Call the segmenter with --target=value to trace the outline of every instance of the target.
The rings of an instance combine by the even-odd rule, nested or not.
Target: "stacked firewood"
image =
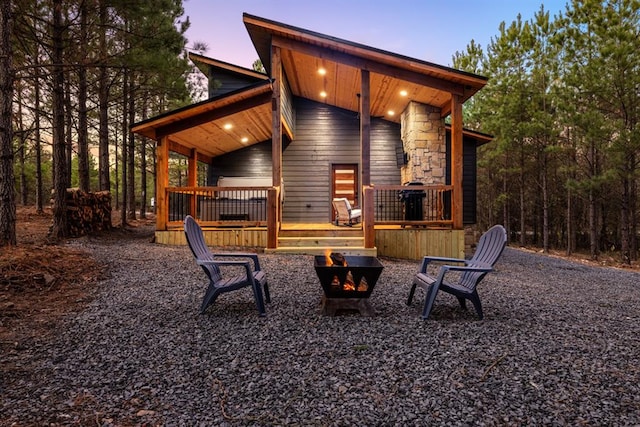
[[[106,191],[92,192],[85,192],[75,188],[67,189],[66,195],[68,236],[75,237],[90,234],[96,231],[107,230],[111,228],[111,197],[110,192]]]

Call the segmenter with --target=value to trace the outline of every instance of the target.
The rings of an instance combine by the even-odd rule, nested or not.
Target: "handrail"
[[[404,226],[408,225],[429,226],[437,225],[442,226],[453,226],[453,194],[455,190],[453,185],[373,185],[374,197],[374,216],[376,225],[399,225]]]
[[[269,215],[276,215],[277,201],[269,205],[269,197],[277,197],[277,187],[265,186],[219,187],[183,187],[167,187],[165,191],[166,209],[166,225],[173,227],[180,227],[185,216],[190,215],[197,219],[200,225],[214,227],[267,227]],[[453,223],[453,194],[455,190],[452,185],[374,185],[369,188],[369,200],[365,202],[373,213],[373,225],[426,226],[440,226],[451,227]]]
[[[167,213],[167,225],[181,224],[186,215],[190,215],[197,219],[204,226],[267,226],[267,201],[269,193],[274,187],[266,186],[246,186],[242,187],[166,187]]]

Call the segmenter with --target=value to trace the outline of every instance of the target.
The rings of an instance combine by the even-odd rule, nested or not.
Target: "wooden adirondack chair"
[[[420,268],[414,279],[407,301],[407,305],[411,305],[416,287],[422,288],[425,292],[425,300],[421,318],[426,320],[431,312],[437,293],[441,290],[456,296],[462,308],[466,310],[466,299],[470,300],[473,304],[480,319],[483,319],[482,305],[476,287],[489,271],[490,273],[502,253],[506,245],[507,238],[505,229],[500,225],[495,225],[485,233],[481,237],[476,250],[472,258],[468,260],[463,260],[454,258],[434,257],[424,257]],[[456,265],[442,265],[437,276],[428,275],[427,268],[430,262],[455,263]],[[445,275],[452,271],[460,272],[459,279],[455,282],[445,281]]]
[[[270,303],[270,295],[265,272],[261,269],[258,256],[250,253],[211,253],[205,241],[201,228],[194,218],[189,215],[184,219],[184,230],[188,244],[196,260],[197,264],[201,266],[210,281],[200,308],[200,314],[204,313],[209,305],[213,304],[216,299],[220,294],[237,290],[246,287],[252,287],[254,297],[260,316],[266,316],[264,301]],[[244,267],[244,274],[231,277],[223,277],[220,266],[237,266]],[[233,260],[223,260],[219,258],[236,258]],[[237,260],[243,258],[247,260]]]
[[[344,198],[333,198],[332,203],[336,213],[335,221],[335,225],[339,225],[341,223],[350,226],[360,221],[361,215],[361,209],[356,209],[352,208],[348,199]]]

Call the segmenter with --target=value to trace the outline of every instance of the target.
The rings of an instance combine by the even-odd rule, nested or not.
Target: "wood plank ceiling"
[[[488,80],[484,77],[389,52],[250,15],[244,14],[244,23],[261,60],[269,73],[271,46],[279,46],[282,51],[283,68],[294,95],[337,106],[353,111],[358,111],[360,87],[360,69],[370,70],[371,85],[370,115],[399,123],[402,112],[411,100],[440,108],[443,116],[449,114],[452,94],[459,95],[464,102],[485,85]],[[324,70],[324,74],[320,74],[319,70]]]

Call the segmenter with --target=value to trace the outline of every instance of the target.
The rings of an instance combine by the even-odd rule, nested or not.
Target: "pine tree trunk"
[[[621,243],[621,252],[622,262],[629,265],[631,261],[631,255],[630,250],[631,246],[630,225],[630,211],[629,207],[630,195],[630,184],[629,180],[625,178],[622,183],[622,194],[620,219]]]
[[[505,195],[503,203],[502,216],[503,214],[503,223],[508,233],[508,240],[510,237],[511,228],[509,218],[509,207],[508,200],[509,202],[508,191],[508,180],[506,170],[506,166],[508,163],[508,159],[505,154],[505,172],[503,172],[503,176],[502,189],[504,195]]]
[[[128,187],[127,182],[127,162],[128,154],[127,145],[128,125],[127,121],[128,117],[127,112],[129,91],[128,93],[128,74],[126,70],[124,70],[123,77],[122,92],[123,90],[122,113],[121,131],[122,133],[122,172],[121,170],[122,178],[122,194],[121,217],[121,226],[124,228],[127,224],[127,206],[128,198],[127,191]]]
[[[520,181],[519,191],[520,197],[520,245],[524,247],[526,243],[525,237],[526,229],[525,224],[526,220],[525,197],[525,187],[524,164],[524,154],[521,148],[520,167],[519,179]]]
[[[0,1],[0,95],[0,144],[0,246],[16,245],[16,215],[15,196],[13,184],[13,180],[12,119],[13,79],[11,34],[12,28],[12,0]]]
[[[53,0],[53,28],[52,32],[53,52],[52,58],[53,64],[52,80],[53,94],[53,152],[54,174],[53,215],[53,224],[50,235],[54,239],[60,239],[67,236],[66,205],[67,171],[66,158],[66,145],[64,135],[65,120],[64,111],[64,85],[63,52],[63,33],[64,29],[62,19],[62,0]]]
[[[35,133],[36,177],[36,209],[38,213],[43,213],[43,188],[42,165],[42,155],[41,134],[40,130],[41,126],[40,97],[40,71],[38,55],[39,55],[39,51],[37,48],[35,58],[35,71],[36,75],[34,81],[34,109]]]
[[[548,188],[546,166],[546,156],[543,159],[542,181],[543,217],[543,252],[548,254],[549,250],[549,211]]]
[[[569,256],[573,254],[575,250],[576,246],[576,239],[575,224],[573,202],[573,196],[570,187],[567,191],[567,205],[566,210],[567,232],[567,240],[566,255]]]
[[[147,165],[147,141],[145,137],[142,137],[140,143],[140,178],[141,188],[140,211],[140,218],[146,218],[147,182],[147,170],[146,172]],[[142,115],[142,120],[145,120],[147,117],[146,111],[148,106],[147,101],[147,96],[143,96]]]
[[[99,19],[100,23],[99,34],[99,45],[100,59],[98,83],[99,113],[99,178],[101,191],[110,191],[110,172],[108,128],[108,109],[109,87],[107,68],[106,62],[108,57],[106,35],[107,27],[107,9],[106,0],[99,0]]]
[[[128,160],[128,187],[127,191],[128,197],[128,219],[132,220],[136,220],[136,208],[135,185],[135,137],[132,132],[128,132]],[[129,118],[128,123],[130,124],[135,121],[135,107],[134,74],[132,71],[129,80],[129,100],[127,108]]]
[[[631,261],[638,261],[638,237],[637,230],[638,232],[637,204],[638,188],[636,180],[631,181],[630,204],[630,235],[631,239],[630,246]],[[632,163],[635,164],[635,156],[633,156]]]
[[[18,83],[15,88],[18,90],[18,96],[21,100],[17,103],[18,105],[17,115],[19,138],[20,142],[19,149],[20,181],[20,204],[24,207],[27,203],[27,187],[25,150],[26,142],[26,130],[24,127],[21,94],[23,90],[22,85]]]
[[[590,255],[592,260],[597,260],[599,255],[598,246],[597,218],[597,205],[595,196],[594,189],[589,189],[589,217],[590,239]]]
[[[66,159],[65,163],[66,167],[66,171],[65,175],[67,180],[65,188],[71,188],[72,168],[73,140],[73,124],[71,94],[70,75],[70,71],[64,71],[63,75],[64,81],[64,107],[65,111],[64,115],[65,119],[65,145]],[[68,18],[65,23],[66,27],[68,24]]]
[[[78,70],[78,177],[79,187],[82,191],[89,192],[90,190],[89,163],[88,134],[87,115],[87,69],[82,58]],[[80,43],[83,45],[88,45],[87,25],[87,2],[83,1],[80,5]]]

